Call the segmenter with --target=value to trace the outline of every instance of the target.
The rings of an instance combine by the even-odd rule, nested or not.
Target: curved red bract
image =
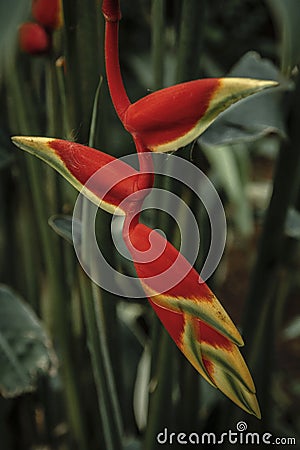
[[[88,181],[88,188],[100,198],[108,203],[116,205],[138,190],[137,183],[140,173],[124,162],[98,150],[76,143],[57,139],[49,142],[49,145],[63,162],[68,171],[84,186]]]
[[[129,236],[125,237],[126,242],[132,256],[138,277],[153,291],[174,297],[187,297],[210,302],[212,294],[206,284],[201,282],[200,276],[197,272],[180,252],[159,233],[143,224],[138,223],[131,231]],[[145,262],[143,262],[139,252],[145,252]],[[170,288],[165,287],[170,284],[174,285]]]
[[[147,148],[152,149],[159,145],[165,144],[176,140],[184,135],[194,128],[204,115],[209,105],[211,99],[219,86],[219,79],[213,78],[192,81],[180,84],[156,91],[130,105],[127,110],[124,117],[124,126],[131,134],[139,136]]]

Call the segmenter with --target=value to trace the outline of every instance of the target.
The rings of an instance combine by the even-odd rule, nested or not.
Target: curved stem
[[[110,6],[113,2],[104,2],[102,9],[106,20],[105,39],[105,58],[107,78],[110,93],[114,107],[122,123],[124,122],[124,116],[126,111],[130,105],[130,101],[127,95],[124,85],[121,73],[119,61],[119,54],[118,37],[119,21],[120,15],[114,15],[112,11],[112,7],[108,10],[113,14],[109,16],[105,7],[108,3]],[[116,5],[119,2],[115,2]]]
[[[107,79],[111,97],[115,110],[123,124],[126,111],[131,104],[126,92],[121,73],[119,61],[118,33],[119,27],[119,21],[121,16],[119,0],[104,0],[102,6],[102,11],[106,21],[105,40],[105,55]],[[138,155],[141,175],[138,180],[137,186],[138,190],[153,188],[154,178],[154,174],[153,163],[151,153],[137,136],[133,136]]]

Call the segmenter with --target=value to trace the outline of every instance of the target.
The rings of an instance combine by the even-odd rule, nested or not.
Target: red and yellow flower
[[[238,101],[264,89],[274,87],[277,82],[242,78],[215,78],[192,81],[157,91],[131,104],[123,84],[119,63],[118,48],[118,24],[121,16],[119,0],[103,0],[102,10],[106,21],[105,55],[108,84],[115,109],[125,128],[133,137],[139,157],[140,171],[100,151],[75,143],[51,138],[29,137],[16,137],[12,139],[16,145],[40,158],[53,167],[80,192],[91,177],[96,176],[94,184],[82,192],[92,201],[112,213],[125,215],[125,223],[130,225],[123,230],[124,240],[132,256],[136,272],[152,307],[179,348],[195,368],[210,384],[219,389],[240,407],[251,414],[260,417],[253,380],[238,348],[243,345],[242,337],[216,297],[185,258],[160,234],[139,222],[139,213],[144,193],[134,202],[126,203],[126,198],[132,194],[138,195],[144,188],[151,189],[153,185],[152,158],[149,152],[160,152],[173,151],[193,141],[227,108]],[[43,4],[41,0],[36,5]]]

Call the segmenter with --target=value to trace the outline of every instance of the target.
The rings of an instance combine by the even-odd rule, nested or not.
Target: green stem
[[[82,112],[82,102],[80,94],[80,82],[77,70],[80,64],[80,62],[77,51],[77,39],[78,29],[77,25],[78,7],[77,2],[70,0],[63,0],[64,26],[65,56],[66,99],[66,103],[68,107],[68,120],[70,128],[70,134],[77,135],[79,128]]]
[[[36,238],[35,234],[37,230],[32,225],[32,215],[30,209],[30,200],[27,193],[21,187],[20,192],[20,205],[18,213],[20,222],[22,220],[22,227],[18,227],[20,235],[20,241],[22,245],[23,261],[22,261],[25,273],[26,291],[26,298],[39,316],[40,313],[39,294],[39,283],[36,276],[36,268],[40,261],[39,255],[32,251],[32,243]]]
[[[122,420],[119,403],[112,366],[109,354],[109,348],[107,338],[105,323],[105,311],[101,295],[101,291],[93,284],[92,288],[95,314],[96,320],[97,329],[99,337],[101,354],[103,360],[104,370],[105,375],[106,375],[108,392],[111,402],[112,411],[114,419],[114,432],[116,441],[120,444],[122,441],[122,437],[123,429]]]
[[[61,259],[58,238],[53,235],[51,240],[49,237],[49,229],[47,220],[49,215],[47,208],[48,201],[45,197],[43,168],[40,162],[31,157],[25,158],[37,225],[42,245],[44,260],[46,268],[50,300],[47,301],[47,313],[43,317],[49,330],[58,343],[59,353],[62,363],[62,374],[64,379],[65,395],[67,408],[73,432],[76,437],[78,444],[82,450],[88,450],[87,437],[84,424],[84,418],[80,406],[80,401],[74,375],[76,372],[70,354],[68,324],[68,314],[62,277],[63,269],[60,263]],[[11,70],[9,79],[11,90],[13,94],[17,112],[20,132],[26,135],[37,134],[39,129],[36,121],[34,115],[35,108],[31,97],[26,90],[22,89],[21,76],[15,70]]]
[[[157,371],[156,375],[152,380],[154,385],[156,385],[150,401],[148,420],[143,446],[143,450],[155,450],[157,447],[157,443],[156,438],[161,429],[168,425],[166,413],[171,407],[172,403],[171,399],[172,389],[172,380],[170,377],[173,372],[171,367],[172,365],[172,352],[173,346],[171,345],[170,338],[165,330],[160,326],[160,345],[157,364]],[[168,414],[169,420],[170,418],[170,414]]]
[[[87,331],[88,345],[91,357],[94,378],[98,399],[98,403],[102,424],[104,438],[107,450],[118,450],[122,448],[120,441],[116,435],[114,428],[115,421],[112,414],[111,403],[108,393],[107,384],[104,369],[104,363],[102,357],[99,340],[98,332],[95,315],[95,311],[93,301],[93,295],[90,282],[87,281],[86,276],[81,270],[79,276],[81,291],[81,296],[83,303],[83,310]]]
[[[57,71],[53,57],[49,57],[46,62],[46,93],[47,115],[47,135],[50,137],[60,137],[62,134],[62,121],[61,112],[62,110],[58,95],[59,90],[58,87]]]
[[[74,136],[79,142],[86,143],[88,140],[90,121],[94,94],[99,80],[99,74],[104,70],[100,62],[103,58],[95,58],[95,55],[101,55],[101,44],[102,38],[99,24],[102,20],[98,3],[93,0],[63,0],[63,6],[65,25],[64,29],[65,35],[65,61],[66,65],[65,70],[67,103],[68,109],[68,123]]]
[[[105,314],[102,296],[100,290],[96,285],[92,284],[91,291],[91,295],[85,296],[83,291],[84,308],[86,320],[87,330],[89,337],[89,346],[92,359],[94,376],[98,394],[98,402],[103,424],[103,430],[108,450],[120,450],[122,447],[122,436],[123,428],[117,393],[114,380],[114,376],[110,359],[106,331],[106,325]],[[94,249],[90,248],[89,241],[90,226],[89,203],[88,199],[83,199],[82,216],[82,258],[88,266],[92,277],[97,269],[94,264],[93,257]]]
[[[76,68],[76,74],[80,83],[80,93],[77,93],[77,98],[80,94],[82,107],[80,122],[80,136],[85,144],[88,140],[90,125],[90,120],[92,113],[93,101],[96,89],[99,83],[99,78],[100,74],[104,74],[104,57],[103,53],[104,41],[104,23],[98,1],[93,0],[77,0],[78,15],[77,16],[77,52],[79,63]]]
[[[204,8],[205,0],[182,0],[182,9],[179,40],[176,78],[176,82],[180,82],[196,78],[198,76],[199,64],[199,58],[200,40],[202,36],[201,29],[204,23]]]
[[[247,343],[247,352],[251,351],[256,328],[255,324],[260,316],[264,308],[264,302],[276,277],[283,250],[284,240],[284,229],[287,213],[297,186],[300,173],[300,154],[299,149],[300,141],[299,118],[298,106],[300,99],[300,81],[298,78],[292,109],[290,115],[289,125],[290,133],[290,140],[282,144],[278,158],[277,163],[274,180],[273,191],[266,217],[259,245],[257,260],[253,273],[248,296],[245,305],[243,334]]]
[[[165,0],[152,0],[152,9],[151,13],[152,21],[152,60],[154,79],[154,89],[158,89],[163,86],[164,70],[164,64],[165,42],[164,35],[165,29],[164,16]]]
[[[299,120],[300,78],[298,80],[288,123],[290,140],[282,144],[278,157],[274,180],[272,197],[267,211],[258,251],[257,261],[253,272],[252,279],[244,311],[244,320],[243,333],[246,343],[245,350],[256,384],[264,422],[260,423],[266,428],[270,419],[270,387],[272,375],[273,358],[278,315],[278,310],[283,303],[288,291],[286,279],[282,279],[286,241],[284,233],[287,213],[299,184],[300,178],[300,154],[299,150],[300,140]]]

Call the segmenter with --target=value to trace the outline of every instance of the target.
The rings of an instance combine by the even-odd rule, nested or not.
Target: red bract
[[[128,230],[124,229],[124,238],[133,260],[137,274],[147,295],[152,297],[153,301],[161,306],[165,306],[176,311],[186,308],[189,313],[194,315],[199,318],[204,320],[238,345],[242,345],[243,341],[239,333],[223,308],[206,284],[201,280],[199,275],[182,254],[175,249],[164,237],[154,230],[142,224],[135,224],[133,221],[133,225]],[[185,300],[183,304],[181,300]]]
[[[61,0],[32,0],[32,15],[35,19],[39,23],[50,30],[56,29],[62,25],[62,7]]]
[[[237,345],[243,345],[242,338],[224,309],[211,291],[184,257],[163,237],[155,231],[141,224],[133,224],[124,236],[125,241],[134,261],[135,269],[151,305],[165,327],[177,345],[191,363],[208,382],[222,391],[235,403],[246,411],[260,417],[259,407],[256,399],[254,384],[248,369],[238,349]]]
[[[21,25],[19,29],[19,43],[21,50],[27,53],[34,55],[43,54],[48,52],[50,47],[50,39],[48,34],[43,27],[35,23],[28,22]]]
[[[119,207],[120,203],[136,192],[131,202],[141,202],[146,193],[139,195],[139,191],[138,184],[141,174],[125,163],[101,151],[72,142],[58,139],[34,137],[14,137],[12,139],[15,144],[24,150],[35,155],[47,163],[55,169],[63,176],[80,192],[88,181],[88,183],[83,193],[92,201],[107,211],[112,213],[124,215],[127,204],[128,208],[130,202],[122,204],[122,208]]]
[[[118,22],[121,16],[118,0],[104,0],[102,10],[106,20],[105,51],[107,78],[111,96],[115,109],[124,126],[134,137],[139,139],[148,150],[159,152],[173,151],[188,144],[199,137],[217,117],[222,112],[230,106],[240,100],[267,88],[274,87],[278,83],[270,81],[241,78],[225,78],[205,79],[184,83],[157,91],[145,97],[133,104],[129,101],[123,82],[120,69],[118,53]]]
[[[220,85],[221,82],[217,79],[203,79],[180,84],[152,93],[133,104],[127,109],[124,119],[124,126],[131,134],[140,136],[144,143],[150,150],[154,150],[159,145],[175,142],[180,136],[184,136],[196,126],[200,118],[203,117],[214,94]]]
[[[176,312],[166,307],[162,307],[151,299],[148,300],[164,326],[179,348],[199,373],[213,386],[217,388],[241,408],[249,413],[261,418],[259,406],[255,394],[255,387],[249,371],[238,348],[235,344],[202,321],[194,317],[194,315],[178,311]]]
[[[125,128],[134,136],[138,136],[149,150],[157,152],[173,151],[188,144],[199,137],[217,117],[223,111],[238,101],[269,87],[274,87],[275,83],[271,81],[256,80],[244,78],[211,78],[187,82],[166,88],[152,93],[129,106],[124,116],[123,123]]]

